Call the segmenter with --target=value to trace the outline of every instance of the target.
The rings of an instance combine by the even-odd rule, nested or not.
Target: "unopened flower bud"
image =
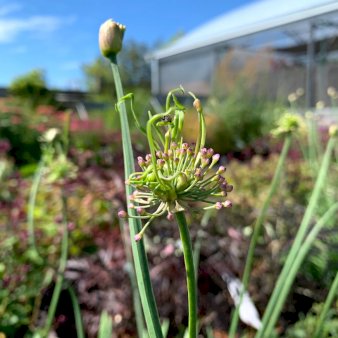
[[[142,239],[142,235],[140,234],[136,234],[134,237],[135,241],[137,242],[141,240]]]
[[[207,158],[202,158],[201,161],[201,167],[204,168],[210,163],[210,160]]]
[[[122,48],[122,43],[124,34],[126,27],[116,22],[111,19],[109,19],[101,25],[99,32],[99,45],[102,55],[108,58],[114,57]]]
[[[225,172],[226,170],[227,169],[223,166],[220,166],[217,171],[216,174],[221,174]]]
[[[168,213],[166,217],[168,219],[166,220],[173,221],[174,219],[173,213],[169,212]]]
[[[338,135],[338,125],[334,124],[330,126],[329,129],[329,136],[332,137],[337,137]]]
[[[219,210],[223,208],[223,204],[221,202],[217,202],[215,205],[215,207],[218,211]]]
[[[210,168],[214,166],[219,160],[220,158],[220,154],[216,154],[212,156],[212,161],[210,167]]]
[[[210,158],[213,156],[214,152],[215,151],[211,148],[210,147],[207,151],[207,156]]]
[[[145,161],[144,161],[143,157],[139,156],[140,157],[137,157],[138,164],[141,168],[142,167],[145,165]]]
[[[156,154],[156,158],[157,156],[160,160],[162,157],[162,152],[161,151],[157,151]]]
[[[232,202],[229,200],[227,200],[222,203],[225,208],[226,208],[232,207]]]
[[[176,150],[178,146],[177,146],[176,142],[172,142],[171,144],[171,148],[172,150]]]
[[[200,100],[199,99],[195,99],[193,103],[194,108],[199,112],[202,112],[202,105]]]
[[[143,208],[139,207],[136,209],[136,210],[139,215],[144,215],[145,214],[145,210]]]
[[[194,175],[197,180],[201,180],[202,178],[202,169],[200,168],[196,168]]]
[[[217,175],[217,178],[219,183],[223,183],[225,180],[225,178],[223,176],[219,175]]]
[[[121,210],[118,212],[118,217],[121,218],[127,218],[128,216],[126,212],[127,211]]]
[[[206,157],[208,152],[207,148],[202,148],[200,151],[200,152],[202,156],[202,157]]]
[[[166,161],[162,159],[158,159],[157,162],[158,165],[161,170],[164,166],[165,162]]]

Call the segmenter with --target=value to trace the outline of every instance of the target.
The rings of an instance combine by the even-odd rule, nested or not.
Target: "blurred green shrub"
[[[288,329],[284,337],[287,338],[305,338],[312,337],[314,333],[318,319],[324,305],[322,304],[315,303],[312,308],[307,315],[301,315],[300,320],[294,325]],[[321,334],[321,338],[338,337],[338,308],[336,303],[334,307],[330,310],[329,315],[327,319],[324,324],[323,330]]]
[[[41,154],[40,145],[38,140],[40,135],[40,132],[32,127],[32,119],[23,114],[5,113],[0,113],[0,134],[2,139],[6,139],[10,144],[9,155],[15,160],[15,164],[20,167],[25,165],[34,164],[39,161]]]
[[[284,110],[284,107],[279,103],[268,101],[263,98],[257,97],[238,87],[225,97],[212,96],[207,102],[205,110],[216,117],[209,128],[213,131],[209,132],[211,138],[210,142],[214,145],[214,148],[221,152],[238,151],[242,150],[256,140],[268,134],[273,127],[275,122]]]
[[[44,74],[41,70],[34,70],[32,71],[15,79],[14,79],[9,88],[11,95],[18,99],[20,103],[27,107],[28,109],[32,110],[36,108],[42,104],[50,104],[54,102],[53,94],[47,87],[45,79]]]

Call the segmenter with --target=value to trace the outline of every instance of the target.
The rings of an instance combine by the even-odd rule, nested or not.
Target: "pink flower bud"
[[[203,157],[207,156],[208,151],[207,148],[202,148],[200,151],[200,152],[202,156]]]
[[[220,154],[216,154],[212,156],[212,162],[214,163],[218,162],[220,158]]]
[[[178,145],[174,142],[171,143],[171,148],[172,150],[176,150],[178,146],[176,146]]]
[[[173,213],[169,212],[168,213],[166,217],[168,219],[166,220],[173,221],[174,219]]]
[[[142,238],[143,237],[139,234],[136,234],[134,237],[135,241],[137,242],[141,240]]]
[[[118,212],[118,217],[121,218],[127,218],[128,216],[126,212],[127,211],[121,210]]]
[[[211,148],[210,147],[207,151],[207,156],[210,158],[213,156],[214,152],[215,151]]]
[[[229,200],[227,200],[222,203],[225,208],[226,208],[232,207],[232,202]]]
[[[145,214],[145,210],[143,208],[139,207],[136,209],[136,210],[139,215],[141,215]]]
[[[217,174],[221,174],[225,172],[226,170],[227,169],[223,166],[220,166],[217,171]]]
[[[223,208],[223,204],[220,202],[216,202],[215,207],[218,211],[219,210]]]
[[[137,156],[138,165],[141,167],[145,165],[145,161],[144,161],[143,157],[139,156],[138,158]]]

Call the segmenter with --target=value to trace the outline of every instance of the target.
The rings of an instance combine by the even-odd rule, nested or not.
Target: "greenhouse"
[[[213,94],[227,95],[235,86],[243,84],[254,94],[270,99],[286,98],[290,93],[297,90],[304,91],[304,105],[313,106],[319,100],[328,101],[327,88],[338,86],[338,2],[334,0],[302,0],[296,1],[288,0],[277,3],[267,0],[255,2],[218,17],[187,34],[167,47],[157,50],[150,56],[152,76],[152,94],[160,97],[179,83],[203,97]]]

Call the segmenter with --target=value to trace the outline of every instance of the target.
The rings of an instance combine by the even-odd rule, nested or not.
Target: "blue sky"
[[[0,0],[0,86],[6,86],[17,76],[24,74],[33,69],[41,69],[45,71],[48,84],[54,88],[84,88],[84,81],[81,66],[92,61],[99,55],[97,40],[99,26],[107,19],[111,18],[127,26],[126,39],[132,39],[153,46],[156,42],[168,40],[179,31],[188,32],[211,19],[217,16],[254,0],[208,0],[173,0],[166,2],[162,2],[154,0],[123,0],[98,0],[94,1],[84,0]]]

